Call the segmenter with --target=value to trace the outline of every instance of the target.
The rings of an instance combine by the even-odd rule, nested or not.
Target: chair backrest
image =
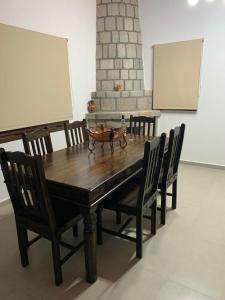
[[[12,203],[16,217],[20,217],[26,220],[50,226],[54,231],[55,225],[55,218],[46,187],[46,181],[43,166],[43,162],[41,156],[31,156],[21,152],[5,152],[4,149],[0,149],[0,161],[4,178]]]
[[[155,135],[156,117],[136,116],[130,115],[130,126],[129,130],[130,134],[137,135],[141,135],[150,137],[151,136],[155,136]]]
[[[52,142],[51,140],[50,131],[47,129],[40,129],[42,130],[37,130],[30,133],[24,133],[22,137],[23,141],[24,149],[26,154],[35,155],[40,155],[42,156],[47,154],[53,152]]]
[[[166,183],[166,181],[172,178],[177,172],[181,154],[184,136],[185,128],[185,124],[181,124],[181,126],[171,130],[170,132],[168,148],[167,154],[166,154],[163,168],[163,172],[162,183]]]
[[[147,141],[145,144],[145,149],[144,154],[142,174],[142,179],[141,179],[139,195],[138,197],[137,208],[141,209],[146,200],[154,196],[157,191],[160,173],[164,154],[166,135],[164,132],[160,137],[155,138],[151,141]]]
[[[67,147],[69,147],[84,143],[85,142],[88,140],[86,129],[86,121],[85,119],[81,121],[75,121],[71,123],[64,123],[65,136],[66,138]]]

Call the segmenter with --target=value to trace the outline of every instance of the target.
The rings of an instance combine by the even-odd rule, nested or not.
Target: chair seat
[[[127,212],[135,212],[136,210],[137,200],[139,191],[139,187],[137,184],[128,182],[130,183],[128,183],[124,185],[109,196],[101,205],[101,207],[108,209],[118,211],[116,210]]]
[[[74,224],[76,218],[78,222],[82,217],[78,208],[74,205],[64,201],[58,198],[52,197],[51,196],[53,209],[54,210],[57,227],[60,228],[66,226],[64,225],[71,222],[71,220]]]

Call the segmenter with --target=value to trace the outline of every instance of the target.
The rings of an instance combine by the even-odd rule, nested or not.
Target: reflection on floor
[[[205,300],[210,299],[225,300],[225,171],[221,170],[187,165],[181,165],[180,169],[178,191],[178,207],[176,211],[168,211],[166,226],[159,228],[156,236],[148,240],[144,246],[144,258],[138,261],[135,257],[135,244],[104,234],[104,244],[98,248],[98,271],[99,277],[96,283],[92,285],[85,283],[84,261],[82,249],[71,258],[63,267],[63,273],[64,283],[59,287],[54,286],[50,243],[45,240],[40,240],[31,247],[29,251],[30,265],[24,270],[20,265],[14,220],[11,205],[0,205],[0,235],[1,239],[0,256],[0,299],[6,300],[63,299],[96,300],[94,299],[121,300]],[[110,225],[115,223],[114,215],[107,215],[104,222]],[[74,239],[69,231],[65,238],[70,240]],[[149,225],[147,221],[145,225],[147,230]]]

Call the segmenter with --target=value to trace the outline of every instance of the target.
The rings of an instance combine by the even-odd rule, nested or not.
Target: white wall
[[[188,0],[140,0],[140,10],[142,21],[142,32],[144,48],[144,57],[145,81],[146,89],[152,89],[152,45],[162,43],[201,38],[205,38],[204,47],[201,86],[199,108],[198,113],[176,112],[168,112],[163,113],[159,121],[159,131],[166,131],[182,122],[186,123],[187,127],[184,146],[182,155],[182,159],[192,161],[223,165],[225,165],[225,128],[224,124],[225,116],[225,13],[225,0],[200,0],[196,6],[192,6],[188,5]]]
[[[0,22],[3,23],[58,36],[68,38],[71,83],[71,87],[73,106],[74,119],[83,119],[86,111],[86,103],[91,97],[91,92],[96,90],[95,85],[95,60],[96,38],[96,0],[19,0],[0,0]],[[54,149],[58,149],[65,146],[65,139],[63,133],[54,133],[53,140]],[[5,144],[1,144],[0,146],[12,151],[23,149],[21,141]],[[0,172],[0,201],[8,197],[8,196],[3,180],[1,170]]]

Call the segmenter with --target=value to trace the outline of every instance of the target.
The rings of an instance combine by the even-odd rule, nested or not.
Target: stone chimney
[[[97,0],[97,24],[96,67],[96,92],[92,92],[92,99],[96,102],[97,111],[102,113],[113,112],[128,112],[151,111],[152,107],[152,95],[151,91],[145,91],[144,86],[144,82],[141,33],[139,15],[138,0]],[[118,91],[116,89],[119,84],[122,90]],[[109,113],[109,119],[113,115]]]

